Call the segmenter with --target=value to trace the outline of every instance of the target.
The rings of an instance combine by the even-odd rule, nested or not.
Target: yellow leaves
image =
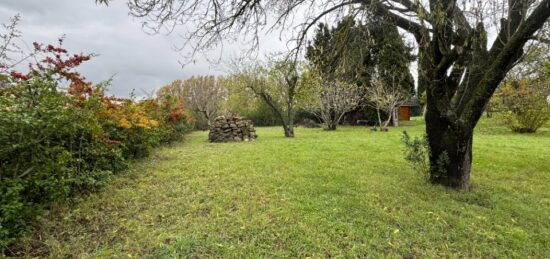
[[[137,118],[136,121],[135,125],[136,127],[149,129],[151,127],[148,119],[143,117],[141,118]]]
[[[122,128],[131,128],[131,126],[128,120],[124,118],[123,117],[120,121],[119,119],[117,126],[121,127]]]
[[[146,112],[147,108],[142,106],[138,103],[132,101],[114,105],[112,104],[107,111],[105,115],[109,119],[114,121],[117,126],[123,128],[127,129],[134,128],[141,128],[148,129],[159,126],[159,122],[155,120]]]

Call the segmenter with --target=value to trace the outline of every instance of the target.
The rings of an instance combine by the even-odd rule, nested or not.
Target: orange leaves
[[[154,119],[149,114],[153,112],[146,108],[153,108],[147,105],[143,105],[132,100],[127,99],[122,101],[114,101],[108,100],[106,103],[106,116],[115,123],[114,124],[121,128],[129,129],[132,128],[139,128],[150,129],[159,125],[158,121]]]
[[[184,108],[182,107],[178,107],[171,109],[168,114],[168,120],[173,123],[174,123],[183,119],[186,117]]]

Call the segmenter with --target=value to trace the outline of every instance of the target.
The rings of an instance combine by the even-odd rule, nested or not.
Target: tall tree
[[[227,39],[233,39],[245,35],[252,36],[252,48],[259,44],[258,34],[265,28],[287,28],[294,15],[303,9],[305,17],[302,28],[295,38],[296,50],[300,50],[306,41],[309,31],[323,17],[346,10],[357,15],[369,15],[382,18],[409,33],[415,40],[418,50],[418,68],[419,84],[426,88],[427,108],[425,116],[427,137],[431,151],[430,160],[433,173],[430,181],[455,188],[468,189],[472,159],[472,147],[473,131],[489,99],[505,76],[523,54],[523,48],[548,21],[550,14],[550,0],[389,0],[385,1],[369,0],[283,0],[188,0],[174,1],[133,0],[129,3],[131,15],[145,18],[152,29],[159,29],[167,25],[177,25],[193,19],[198,26],[183,37],[197,50],[207,49]],[[275,24],[271,24],[267,16],[276,15]],[[496,31],[495,37],[487,37],[489,31]],[[441,166],[441,157],[447,157],[445,165]],[[444,173],[438,173],[437,167],[443,168]],[[298,56],[298,52],[294,51],[294,56]]]
[[[364,23],[356,21],[354,16],[346,16],[334,27],[330,28],[324,23],[318,24],[314,37],[306,49],[306,58],[324,77],[331,79],[337,76],[336,71],[341,79],[361,85],[368,86],[373,73],[377,71],[387,84],[392,82],[395,77],[400,78],[399,84],[404,88],[412,92],[414,87],[414,82],[409,69],[410,62],[414,61],[414,57],[411,53],[412,49],[405,44],[396,26],[380,18],[371,18]]]
[[[393,88],[397,87],[405,93],[414,94],[414,80],[409,68],[411,62],[415,60],[415,56],[411,54],[412,49],[406,45],[396,26],[383,19],[372,19],[367,25],[371,39],[372,51],[373,49],[374,62],[379,79],[387,86]],[[375,78],[375,75],[369,78]]]
[[[364,23],[355,20],[355,16],[346,16],[334,27],[330,28],[322,22],[318,25],[313,39],[306,48],[306,57],[312,67],[319,72],[327,85],[334,84],[335,80],[356,84],[361,87],[364,97],[369,88],[374,87],[373,76],[376,72],[378,76],[377,80],[382,80],[381,85],[389,87],[388,91],[393,90],[393,86],[398,86],[405,92],[414,93],[414,81],[409,68],[410,63],[415,59],[411,52],[411,48],[407,47],[398,31],[396,26],[382,19],[376,18],[370,18]],[[391,114],[393,124],[397,127],[397,119]],[[362,99],[361,104],[369,104],[370,100]],[[337,117],[330,120],[335,121]]]

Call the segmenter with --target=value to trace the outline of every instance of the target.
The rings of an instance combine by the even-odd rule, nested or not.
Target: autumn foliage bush
[[[534,133],[547,122],[550,120],[550,103],[548,99],[550,91],[549,79],[543,78],[535,80],[527,80],[527,79],[509,82],[505,83],[494,98],[499,106],[503,108],[504,112],[503,117],[505,123],[512,131],[520,133]]]
[[[126,168],[129,159],[146,157],[153,147],[176,140],[190,128],[183,104],[168,97],[162,100],[152,99],[140,101],[110,97],[104,93],[108,82],[95,85],[89,82],[76,71],[77,66],[93,57],[89,55],[71,55],[63,48],[61,39],[57,46],[34,43],[34,52],[38,62],[29,65],[29,71],[25,73],[14,71],[0,75],[0,250],[4,250],[19,237],[29,231],[28,224],[45,208],[53,202],[61,201],[79,194],[95,190],[108,182],[110,176]]]

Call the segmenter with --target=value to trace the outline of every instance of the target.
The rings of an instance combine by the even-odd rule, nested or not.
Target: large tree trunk
[[[431,109],[429,105],[426,114],[426,130],[430,152],[430,178],[431,182],[458,189],[469,189],[469,182],[472,160],[472,144],[473,130],[469,127],[464,128],[455,126],[435,109]]]

